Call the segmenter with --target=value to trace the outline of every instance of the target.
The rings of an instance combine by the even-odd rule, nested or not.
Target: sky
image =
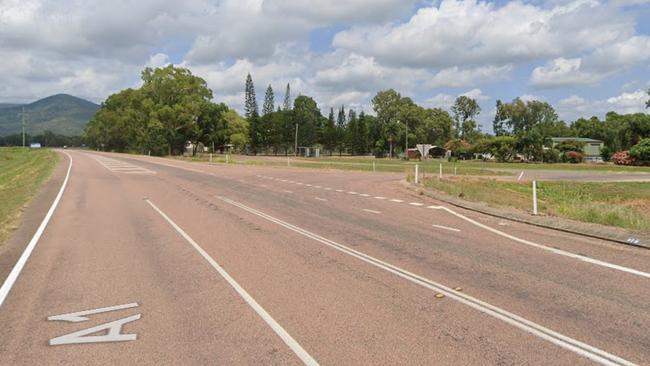
[[[99,103],[123,88],[139,86],[141,69],[172,64],[188,68],[207,81],[217,101],[242,111],[245,74],[252,74],[260,106],[267,85],[273,85],[276,103],[282,102],[287,82],[291,85],[292,98],[300,94],[314,97],[323,111],[342,106],[372,113],[371,99],[378,91],[392,88],[423,106],[448,109],[459,94],[477,98],[483,110],[478,118],[484,130],[490,132],[496,100],[509,101],[515,98],[544,100],[554,105],[561,119],[569,122],[581,117],[602,116],[609,111],[628,113],[644,111],[650,77],[650,0],[453,1],[383,0],[187,0],[183,1],[123,0],[0,0],[0,103],[30,102],[56,93],[67,93]]]

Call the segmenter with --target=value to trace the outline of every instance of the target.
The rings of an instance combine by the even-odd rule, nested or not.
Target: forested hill
[[[57,94],[29,104],[0,104],[0,136],[16,134],[21,132],[21,114],[24,106],[25,113],[26,133],[32,135],[38,135],[48,131],[62,135],[70,136],[81,135],[86,125],[99,109],[99,105],[80,98],[65,94]]]

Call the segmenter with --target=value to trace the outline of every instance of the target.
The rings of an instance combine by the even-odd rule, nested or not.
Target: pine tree
[[[291,110],[291,105],[290,88],[290,84],[288,83],[286,87],[285,95],[284,100],[284,110],[287,111]]]
[[[271,114],[274,110],[274,95],[273,90],[271,85],[269,84],[266,90],[265,96],[262,113],[265,115]]]
[[[259,114],[257,102],[253,82],[250,73],[247,76],[245,86],[245,115],[247,119],[256,118],[260,115]]]
[[[337,137],[336,141],[337,141],[336,145],[337,145],[339,152],[340,156],[345,148],[346,143],[345,139],[346,135],[346,120],[345,107],[342,105],[338,113],[337,124],[336,128],[337,132]]]

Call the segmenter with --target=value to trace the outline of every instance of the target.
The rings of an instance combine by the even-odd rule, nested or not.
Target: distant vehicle
[[[64,144],[63,149],[67,149],[67,145],[65,145]]]
[[[39,143],[31,143],[30,146],[31,149],[39,149],[41,148],[41,144]]]

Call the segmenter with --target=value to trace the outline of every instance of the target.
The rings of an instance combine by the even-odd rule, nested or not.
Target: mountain
[[[80,98],[65,94],[57,94],[37,101],[30,104],[0,104],[0,136],[21,133],[21,116],[23,107],[25,111],[26,133],[32,135],[37,135],[49,130],[57,134],[69,136],[81,135],[85,126],[99,109],[99,105]]]

